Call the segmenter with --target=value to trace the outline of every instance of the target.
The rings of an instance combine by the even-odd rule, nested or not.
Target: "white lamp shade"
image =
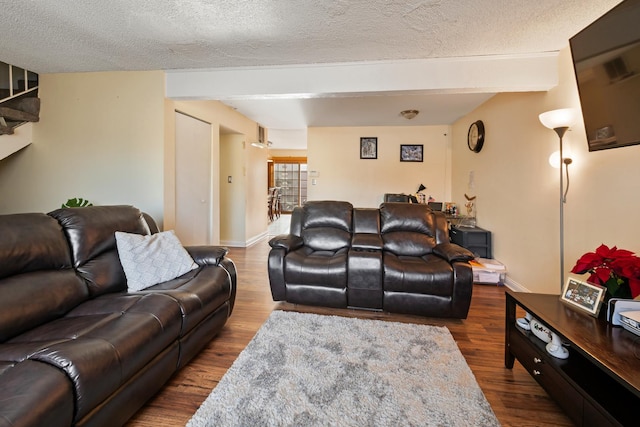
[[[553,110],[540,114],[539,117],[540,122],[546,127],[550,129],[553,129],[565,127],[569,128],[577,121],[578,115],[576,110],[572,108],[566,108],[562,109]]]
[[[549,157],[549,165],[557,169],[560,167],[560,150],[555,150]],[[565,159],[570,159],[573,164],[573,153],[572,153],[570,148],[569,147],[565,147],[562,151],[562,158]]]

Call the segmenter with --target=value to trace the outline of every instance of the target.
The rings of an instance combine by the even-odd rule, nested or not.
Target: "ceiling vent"
[[[271,145],[271,142],[266,142],[264,133],[265,135],[264,129],[262,126],[258,125],[258,141],[256,142],[252,142],[251,145],[255,147],[263,149],[266,148]]]

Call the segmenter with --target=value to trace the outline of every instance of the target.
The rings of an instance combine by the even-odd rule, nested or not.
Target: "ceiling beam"
[[[527,55],[502,55],[396,61],[361,62],[288,66],[253,67],[189,70],[166,70],[166,96],[173,99],[212,99],[221,100],[244,99],[279,99],[360,96],[377,94],[424,93],[479,93],[545,91],[557,85],[558,78],[557,65],[558,52]]]

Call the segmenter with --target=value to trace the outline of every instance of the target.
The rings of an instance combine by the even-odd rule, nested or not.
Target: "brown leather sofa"
[[[377,209],[354,208],[350,203],[339,201],[309,201],[302,207],[294,208],[291,219],[290,234],[275,237],[269,241],[271,248],[268,260],[268,269],[272,296],[275,301],[343,308],[352,307],[436,317],[467,318],[472,294],[472,270],[468,261],[474,258],[471,252],[450,242],[446,217],[440,212],[434,212],[425,204],[384,203]]]
[[[131,206],[98,206],[94,207],[62,209],[47,214],[33,213],[0,216],[0,426],[116,426],[124,424],[172,375],[198,353],[221,329],[232,312],[236,290],[236,269],[224,248],[204,246],[186,248],[199,267],[177,278],[137,292],[127,293],[126,278],[119,260],[114,231],[143,234],[159,231],[152,219]]]

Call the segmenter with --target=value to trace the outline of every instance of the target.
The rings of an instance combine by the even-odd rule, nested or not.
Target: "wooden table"
[[[516,358],[520,362],[577,425],[593,426],[624,425],[640,425],[640,337],[619,327],[613,327],[604,320],[595,318],[571,308],[561,302],[558,295],[553,295],[515,292],[507,288],[506,292],[505,343],[505,367],[512,368]],[[524,317],[523,309],[558,335],[568,344],[569,358],[565,360],[555,358],[546,352],[544,342],[516,325],[516,317]],[[516,316],[516,307],[521,307],[520,313]]]

